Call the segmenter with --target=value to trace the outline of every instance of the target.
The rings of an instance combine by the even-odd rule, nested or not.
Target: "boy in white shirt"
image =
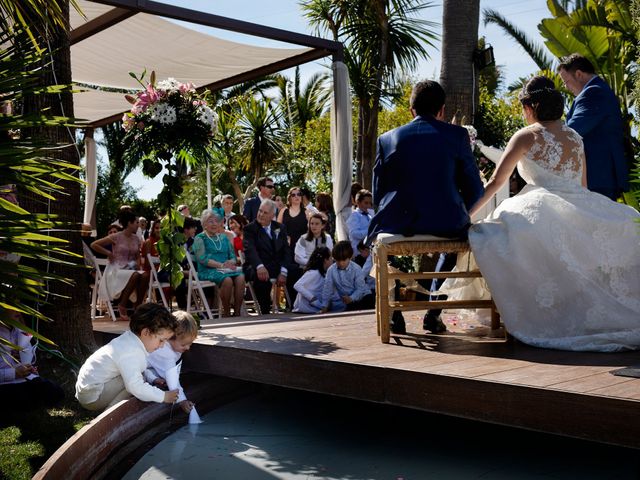
[[[166,387],[166,372],[175,366],[181,358],[183,353],[189,350],[192,344],[197,337],[198,333],[198,326],[193,316],[185,311],[175,311],[173,314],[177,321],[177,326],[174,336],[166,342],[163,346],[151,353],[148,357],[148,367],[144,373],[145,379],[151,384],[162,388]],[[189,401],[184,393],[182,386],[178,384],[179,395],[177,401],[184,412],[189,413],[194,406],[193,402]]]
[[[357,252],[358,243],[366,237],[372,217],[370,210],[372,207],[372,193],[364,188],[357,193],[355,198],[357,207],[351,214],[346,222],[348,229],[349,238],[351,242],[353,252]]]
[[[89,410],[101,410],[114,405],[120,401],[134,396],[142,401],[152,401],[160,403],[174,403],[178,397],[178,390],[164,391],[145,382],[143,373],[147,366],[148,353],[155,351],[173,336],[177,325],[176,320],[170,312],[161,305],[147,302],[137,308],[131,318],[129,326],[130,330],[125,332],[93,353],[85,362],[79,372],[76,384],[76,397],[82,406]]]

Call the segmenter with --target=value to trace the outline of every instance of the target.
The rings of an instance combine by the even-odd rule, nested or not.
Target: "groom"
[[[478,168],[471,150],[467,129],[444,122],[445,92],[438,82],[427,80],[416,84],[411,94],[410,105],[414,119],[407,124],[381,135],[378,140],[376,159],[373,172],[373,199],[377,209],[368,229],[367,244],[371,243],[380,232],[406,235],[425,234],[451,238],[466,238],[470,222],[468,210],[482,195],[484,191]],[[443,331],[444,327],[438,316],[439,312],[431,311],[425,316],[423,328],[436,332]],[[394,330],[401,333],[404,322],[398,311],[394,316]],[[455,255],[451,266],[451,258],[443,270],[452,268],[455,263]]]

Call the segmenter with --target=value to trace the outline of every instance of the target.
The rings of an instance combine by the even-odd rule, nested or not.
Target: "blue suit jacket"
[[[243,216],[247,219],[249,223],[255,220],[261,203],[261,199],[257,196],[249,199],[245,201],[243,209]]]
[[[608,190],[615,192],[625,191],[629,189],[628,168],[624,152],[622,119],[617,97],[604,80],[596,76],[588,82],[580,93],[575,99],[566,117],[567,125],[577,131],[583,140],[586,158],[588,188],[594,190]]]
[[[446,237],[465,237],[470,221],[468,210],[483,194],[484,189],[474,157],[471,151],[468,133],[464,128],[439,121],[430,116],[417,116],[413,121],[380,136],[377,143],[377,151],[373,174],[373,196],[377,211],[370,223],[367,241],[372,241],[378,233],[384,232],[408,235],[417,234],[429,234]]]

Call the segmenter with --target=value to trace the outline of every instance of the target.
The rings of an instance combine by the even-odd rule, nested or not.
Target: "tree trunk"
[[[376,146],[378,122],[378,111],[376,107],[372,107],[369,102],[365,102],[361,107],[363,130],[361,140],[361,146],[359,162],[359,170],[360,176],[359,180],[363,188],[372,191],[372,175],[376,152]]]
[[[42,333],[56,343],[63,353],[80,358],[96,348],[89,311],[90,295],[83,259],[72,259],[79,267],[69,267],[53,263],[45,264],[41,262],[38,266],[72,280],[72,285],[59,282],[51,282],[48,290],[56,295],[48,298],[49,304],[42,307],[43,312],[54,321],[40,324]],[[29,211],[36,213],[50,213],[58,216],[58,220],[69,224],[75,231],[57,231],[53,234],[70,242],[65,248],[82,256],[82,247],[79,226],[82,221],[80,203],[80,183],[50,179],[64,187],[64,195],[58,194],[55,201],[49,202],[26,192],[21,192],[20,203]],[[52,60],[52,64],[43,66],[40,85],[71,84],[70,46],[68,28],[54,30],[49,28],[48,46],[50,46],[48,60]],[[44,127],[25,133],[37,140],[43,140],[49,145],[66,145],[62,149],[55,151],[55,156],[71,164],[79,165],[80,160],[75,147],[75,137],[74,130],[61,127]],[[73,117],[73,101],[71,92],[65,92],[59,95],[38,95],[25,98],[25,112],[42,112],[49,108],[48,114]],[[69,12],[69,1],[61,3],[68,26]],[[38,39],[44,45],[48,44],[44,39]]]
[[[455,115],[459,123],[472,124],[478,103],[478,71],[473,62],[473,54],[478,44],[479,4],[479,0],[444,0],[443,7],[443,26],[441,71],[440,82],[446,93],[445,119],[449,122]]]

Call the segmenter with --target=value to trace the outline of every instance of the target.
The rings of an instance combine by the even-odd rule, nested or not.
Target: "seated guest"
[[[352,261],[353,251],[350,242],[345,240],[337,242],[333,249],[332,254],[335,262],[327,271],[322,296],[322,312],[348,310],[357,310],[373,308],[375,303],[375,298],[365,283],[361,268]],[[339,300],[335,300],[337,294]]]
[[[261,310],[263,314],[269,313],[271,308],[270,296],[272,285],[270,279],[274,279],[279,286],[284,286],[293,280],[288,276],[291,269],[297,268],[293,262],[287,237],[287,231],[285,226],[272,220],[275,212],[275,203],[270,200],[263,200],[258,211],[256,220],[248,224],[244,229],[244,237],[243,244],[245,256],[245,262],[243,266],[247,279],[252,282]]]
[[[245,288],[245,282],[243,273],[237,266],[237,260],[232,246],[223,229],[223,217],[210,210],[205,210],[202,215],[202,222],[204,231],[196,236],[192,248],[198,271],[198,275],[201,280],[207,280],[215,282],[219,286],[224,317],[231,316],[230,309],[232,291],[234,300],[234,316],[240,316]]]
[[[243,213],[248,222],[253,222],[257,217],[257,213],[263,200],[272,198],[274,193],[275,186],[273,181],[274,180],[268,177],[260,177],[257,182],[257,186],[259,191],[257,196],[246,200],[244,204]],[[274,216],[277,212],[277,208],[274,214]]]
[[[308,222],[308,230],[306,235],[300,237],[295,247],[294,256],[295,262],[303,269],[305,268],[312,252],[317,248],[321,246],[325,246],[331,250],[333,247],[333,241],[329,235],[325,233],[324,229],[326,225],[324,218],[319,212],[311,215]]]
[[[316,195],[316,200],[315,205],[319,212],[325,217],[326,221],[325,232],[331,236],[334,240],[335,232],[336,216],[333,207],[332,198],[330,194],[321,192]]]
[[[100,287],[100,296],[106,301],[111,301],[119,298],[118,310],[122,321],[129,321],[127,310],[127,302],[131,299],[135,307],[141,304],[146,294],[150,276],[148,272],[144,272],[142,268],[140,251],[141,247],[140,241],[136,234],[138,227],[138,220],[135,214],[128,209],[120,211],[120,223],[125,226],[122,231],[97,240],[91,244],[91,248],[109,259],[109,264],[105,270]],[[111,250],[106,247],[111,246]]]
[[[346,222],[348,230],[349,238],[351,242],[353,252],[356,252],[358,243],[365,238],[372,218],[370,211],[372,204],[372,193],[365,189],[361,189],[356,195],[356,201],[357,207],[351,214]]]
[[[143,269],[146,271],[150,271],[150,265],[147,264],[147,259],[146,257],[148,253],[153,257],[158,257],[159,255],[156,246],[157,243],[160,238],[160,233],[161,225],[159,221],[153,221],[152,224],[153,225],[150,233],[147,239],[142,245],[141,250],[141,261],[143,265]],[[165,279],[160,281],[166,281]]]
[[[309,189],[305,187],[301,187],[300,190],[302,197],[302,206],[305,210],[307,217],[309,217],[315,213],[319,213],[319,211],[314,205],[312,201],[312,193]]]
[[[450,238],[466,238],[470,222],[469,209],[482,195],[484,190],[477,165],[471,150],[468,132],[464,128],[444,122],[445,91],[436,81],[417,82],[412,92],[410,100],[411,113],[415,117],[411,122],[381,135],[378,140],[373,175],[373,198],[377,211],[370,223],[366,241],[367,245],[374,241],[378,233],[390,233],[406,235],[427,234]],[[431,311],[424,315],[423,328],[438,334],[446,328],[439,318],[439,311]],[[448,256],[443,270],[450,270],[455,264],[455,256]],[[404,322],[399,314],[393,318],[398,318],[397,333],[404,331]]]
[[[360,241],[358,245],[358,254],[355,256],[353,261],[362,268],[363,277],[366,285],[370,288],[371,292],[375,292],[375,278],[370,275],[373,265],[369,247],[364,245],[364,241]]]
[[[136,235],[140,238],[141,242],[143,242],[148,238],[149,234],[148,223],[146,218],[141,216],[139,218],[139,226]]]
[[[237,214],[231,217],[229,221],[229,227],[231,231],[235,236],[233,242],[234,251],[239,260],[241,256],[241,252],[243,252],[244,246],[243,248],[244,229],[248,223],[246,218],[242,215]]]
[[[174,403],[178,397],[178,389],[166,392],[145,382],[143,373],[147,367],[148,354],[158,349],[173,336],[177,325],[176,320],[170,312],[161,305],[153,303],[146,303],[137,308],[131,318],[129,329],[93,353],[85,362],[80,369],[75,387],[76,397],[81,405],[88,410],[98,411],[114,405],[133,396],[142,401],[152,401],[160,403]]]
[[[301,278],[295,283],[294,287],[298,293],[294,303],[293,312],[306,313],[319,313],[322,309],[322,295],[326,272],[333,262],[331,255],[331,251],[325,246],[320,246],[314,249],[310,256]],[[339,298],[335,298],[334,305],[340,305]]]
[[[0,376],[0,404],[5,412],[24,411],[40,407],[53,407],[63,399],[64,393],[60,386],[39,376],[37,367],[33,365],[34,357],[31,342],[32,336],[17,327],[0,324]],[[20,313],[14,310],[7,310],[7,316],[17,322],[22,323],[22,318]],[[19,347],[19,350],[12,350],[8,344],[3,342],[7,342]]]

